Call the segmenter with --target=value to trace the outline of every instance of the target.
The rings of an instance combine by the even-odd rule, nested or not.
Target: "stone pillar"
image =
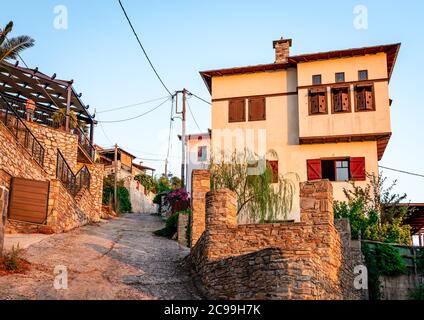
[[[317,180],[319,181],[303,182],[300,183],[300,200],[301,218],[301,222],[318,225],[327,223],[334,224],[333,205],[333,188],[331,182],[328,180]]]
[[[177,231],[178,239],[178,243],[183,246],[187,246],[188,244],[187,233],[187,229],[189,221],[189,216],[188,214],[180,213],[178,217],[178,227]]]
[[[9,192],[5,187],[0,186],[0,255],[1,257],[3,252],[4,236],[4,232],[7,216]]]
[[[192,213],[190,221],[191,228],[191,232],[190,247],[193,247],[201,236],[205,229],[205,211],[206,193],[210,191],[210,172],[207,170],[193,170],[191,180],[192,178],[192,192],[191,197],[192,201],[191,205]]]

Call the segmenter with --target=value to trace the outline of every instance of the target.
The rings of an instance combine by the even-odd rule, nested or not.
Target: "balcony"
[[[0,93],[7,101],[21,120],[28,120],[30,112],[32,122],[52,128],[69,132],[78,136],[79,148],[78,161],[85,163],[93,162],[95,158],[95,151],[93,145],[93,133],[95,121],[88,111],[88,107],[81,100],[81,94],[77,94],[72,85],[73,81],[69,81],[56,79],[56,73],[51,77],[37,70],[38,68],[32,69],[19,67],[17,62],[13,65],[2,61],[0,75]],[[28,101],[35,109],[34,111],[28,110]]]

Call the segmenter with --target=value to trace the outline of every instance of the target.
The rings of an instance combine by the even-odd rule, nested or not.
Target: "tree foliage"
[[[132,208],[130,200],[129,193],[128,189],[124,185],[124,180],[117,181],[117,185],[118,209],[119,213],[123,213],[132,212]],[[113,201],[114,189],[114,178],[111,174],[103,179],[103,196],[102,200],[103,204],[109,204]]]
[[[13,27],[13,23],[11,20],[4,28],[0,30],[0,63],[4,61],[11,60],[17,60],[19,54],[24,50],[33,46],[35,42],[31,37],[24,35],[11,38],[7,38],[8,34],[12,31]],[[1,69],[5,69],[4,67],[0,67]]]
[[[393,189],[396,185],[396,181],[392,182],[389,187],[385,187],[386,179],[380,175],[371,174],[367,174],[370,182],[364,187],[359,186],[352,182],[352,187],[348,189],[343,190],[348,202],[343,202],[335,201],[333,206],[334,210],[335,218],[346,218],[350,220],[352,233],[352,237],[356,239],[360,236],[364,239],[389,243],[410,244],[411,240],[410,233],[410,227],[402,224],[404,220],[409,214],[409,210],[407,206],[400,206],[399,204],[406,199],[406,194],[402,195],[393,193]]]
[[[211,186],[212,190],[226,188],[236,193],[237,197],[238,210],[238,214],[247,214],[251,222],[272,222],[280,218],[286,219],[293,206],[293,200],[296,188],[295,182],[287,175],[278,175],[277,182],[273,183],[273,178],[272,169],[267,163],[265,159],[246,151],[244,152],[234,152],[230,155],[223,153],[217,160],[213,155],[211,158],[210,173],[211,171]],[[260,168],[262,165],[263,171],[252,174],[255,168]],[[267,156],[276,157],[275,151],[269,151]],[[297,175],[292,174],[294,178],[298,180]]]

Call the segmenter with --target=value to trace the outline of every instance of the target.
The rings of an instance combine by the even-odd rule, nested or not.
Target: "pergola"
[[[66,110],[65,117],[65,130],[69,131],[73,125],[70,115],[72,111],[76,116],[78,121],[87,125],[86,130],[80,130],[81,136],[80,141],[86,150],[91,152],[93,141],[93,137],[95,120],[88,110],[89,106],[84,104],[81,99],[81,95],[76,92],[72,85],[74,80],[61,80],[56,78],[56,74],[49,76],[39,71],[38,68],[32,69],[21,67],[18,62],[14,64],[3,62],[0,65],[0,92],[16,109],[22,113],[25,109],[25,104],[28,99],[32,99],[36,104],[36,113],[35,118],[38,123],[52,126],[53,121],[52,118],[53,114],[60,109]]]
[[[77,94],[72,85],[74,80],[62,80],[56,79],[56,74],[48,76],[37,69],[39,68],[31,69],[20,67],[16,61],[15,65],[5,62],[0,65],[6,70],[1,70],[0,75],[0,91],[7,97],[18,99],[27,99],[32,98],[40,108],[44,108],[50,111],[55,111],[59,108],[68,108],[76,113],[79,119],[91,125],[94,121],[88,110],[89,107],[84,104],[81,99],[81,94]]]
[[[401,204],[401,206],[406,206],[410,208],[412,212],[410,216],[406,219],[405,218],[404,224],[407,224],[411,226],[411,231],[413,235],[418,235],[420,240],[420,246],[424,245],[422,242],[422,237],[424,226],[424,203],[413,203],[409,204]]]

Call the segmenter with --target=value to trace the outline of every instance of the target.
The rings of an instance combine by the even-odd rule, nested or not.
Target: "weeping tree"
[[[246,214],[251,222],[273,222],[279,219],[286,219],[293,206],[293,200],[296,189],[296,183],[299,179],[297,175],[293,173],[284,174],[278,174],[278,177],[273,176],[273,172],[272,168],[266,160],[267,157],[276,158],[276,151],[269,151],[265,157],[261,157],[246,150],[243,152],[234,152],[230,154],[223,152],[217,157],[212,154],[211,159],[210,169],[211,177],[211,190],[226,188],[236,193],[237,197],[238,215]]]
[[[8,34],[12,31],[13,27],[13,23],[11,20],[4,28],[0,29],[0,65],[4,61],[11,60],[9,59],[15,60],[18,58],[20,53],[24,50],[33,46],[35,41],[30,36],[24,35],[19,36],[10,38],[8,38]],[[0,66],[0,68],[4,69],[4,67]]]

